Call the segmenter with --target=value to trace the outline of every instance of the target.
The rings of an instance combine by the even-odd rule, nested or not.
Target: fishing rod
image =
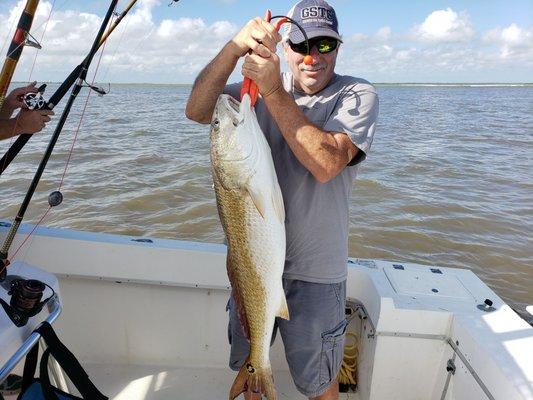
[[[27,104],[32,109],[43,109],[52,110],[62,99],[76,80],[88,56],[69,74],[69,75],[49,99],[47,102],[42,100],[42,94],[46,85],[41,86],[37,93],[27,95]],[[34,134],[21,134],[15,141],[0,160],[0,176],[33,135]],[[138,0],[131,0],[124,10],[118,16],[99,41],[98,48],[103,45],[107,39]],[[94,86],[87,84],[87,85],[101,95],[106,93],[103,90]],[[40,104],[36,106],[36,101]]]
[[[15,32],[8,50],[7,55],[0,73],[0,110],[1,110],[5,100],[6,95],[23,48],[26,46],[34,47],[40,49],[41,47],[39,43],[33,38],[29,32],[31,28],[36,10],[40,0],[28,0],[18,22]]]
[[[72,106],[78,94],[84,86],[89,67],[99,47],[107,26],[112,16],[118,0],[112,0],[102,23],[93,43],[90,51],[82,64],[76,77],[75,76],[76,83],[72,89],[71,94],[63,111],[43,157],[40,163],[20,208],[9,230],[3,245],[0,251],[0,282],[4,281],[7,274],[6,270],[9,263],[8,256],[8,252],[24,216],[30,201],[33,195],[52,152],[70,112]],[[49,198],[49,203],[51,207],[59,205],[62,199],[61,192],[53,192]]]

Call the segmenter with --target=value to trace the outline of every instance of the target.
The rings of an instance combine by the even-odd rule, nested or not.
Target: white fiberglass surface
[[[166,400],[170,399],[191,400],[226,399],[236,373],[227,368],[170,368],[124,365],[110,365],[92,364],[86,366],[89,374],[103,392],[113,400]],[[303,400],[307,398],[297,392],[287,371],[274,371],[275,382],[279,400]],[[341,399],[359,400],[356,394],[352,393],[347,398],[344,394]]]

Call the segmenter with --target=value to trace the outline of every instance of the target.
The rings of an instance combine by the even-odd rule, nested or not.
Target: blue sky
[[[337,10],[341,33],[346,40],[339,55],[337,72],[360,76],[376,82],[533,82],[533,0],[487,1],[369,1],[337,0],[331,2]],[[119,30],[109,43],[103,61],[107,66],[107,79],[112,81],[172,83],[191,83],[204,64],[253,16],[262,15],[268,6],[275,14],[284,14],[293,3],[284,1],[200,0],[183,0],[171,7],[166,6],[170,0],[140,0],[124,34]],[[37,58],[35,76],[40,79],[59,80],[69,68],[82,58],[87,46],[85,38],[92,36],[107,7],[108,1],[56,0],[50,24],[46,33],[43,49]],[[7,30],[23,1],[4,1],[0,7],[0,26],[5,27],[0,34],[0,46],[5,41]],[[28,51],[16,78],[23,80],[24,72],[29,73],[33,53]],[[52,0],[41,0],[41,19],[36,21],[36,26],[43,23],[48,14]],[[231,79],[239,79],[237,71]],[[129,1],[121,0],[122,7]]]
[[[533,1],[529,0],[472,0],[468,1],[412,0],[397,1],[385,0],[373,1],[337,0],[331,2],[335,7],[340,20],[342,34],[348,34],[360,32],[371,33],[385,25],[389,26],[394,30],[407,30],[413,23],[423,21],[433,10],[451,8],[458,11],[467,10],[473,23],[480,29],[489,29],[499,25],[504,26],[514,23],[524,26],[533,26]],[[265,9],[270,8],[274,14],[285,14],[293,2],[277,0],[266,1],[234,0],[180,0],[174,7],[166,7],[170,0],[161,0],[161,6],[154,9],[153,14],[156,20],[181,17],[202,18],[209,24],[222,19],[231,21],[238,25],[243,25],[252,17],[263,13]],[[109,2],[101,0],[94,1],[80,0],[67,1],[63,8],[70,8],[102,15]],[[59,8],[66,0],[55,0]],[[125,5],[129,0],[121,0],[119,4]],[[12,6],[17,1],[7,1]]]

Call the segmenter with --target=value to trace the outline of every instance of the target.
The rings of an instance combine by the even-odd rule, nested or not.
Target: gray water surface
[[[533,301],[533,87],[406,86],[379,85],[380,119],[371,153],[361,167],[351,199],[349,251],[352,257],[383,259],[471,269],[512,306],[522,310]],[[222,242],[223,234],[217,214],[209,167],[208,128],[189,121],[183,116],[190,86],[154,85],[112,85],[110,93],[102,98],[92,94],[72,156],[62,189],[66,201],[47,215],[43,225],[100,232],[213,242]],[[13,220],[54,127],[52,122],[47,129],[34,137],[11,166],[0,178],[0,219]],[[25,222],[36,223],[47,209],[46,196],[58,187],[85,99],[80,95],[27,213]],[[2,155],[11,141],[3,141],[0,145]],[[50,95],[57,86],[52,84],[47,90]],[[56,110],[58,115],[65,101]]]

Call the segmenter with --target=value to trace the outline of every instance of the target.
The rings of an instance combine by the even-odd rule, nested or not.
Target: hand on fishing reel
[[[46,84],[42,84],[37,90],[33,92],[29,92],[24,95],[22,103],[24,104],[27,109],[32,110],[40,110],[46,106],[46,101],[43,96],[43,94],[46,88]]]
[[[30,110],[41,110],[45,108],[51,108],[48,103],[45,99],[43,95],[47,85],[43,84],[35,91],[30,92],[26,93],[23,97],[22,103],[24,107]],[[96,92],[100,97],[110,92],[110,85],[108,85],[108,89],[106,91],[104,88],[94,85],[89,84],[85,79],[83,87],[87,87]],[[34,89],[36,87],[32,84]]]
[[[10,118],[14,111],[19,108],[25,108],[26,106],[24,100],[25,96],[29,93],[34,93],[38,90],[35,85],[36,81],[26,86],[17,88],[12,90],[5,98],[0,113],[0,118],[6,119]]]
[[[18,136],[18,134],[33,134],[41,131],[45,127],[46,123],[50,121],[53,114],[54,116],[54,112],[50,110],[44,109],[31,110],[23,108],[15,120],[16,124],[15,132]]]

